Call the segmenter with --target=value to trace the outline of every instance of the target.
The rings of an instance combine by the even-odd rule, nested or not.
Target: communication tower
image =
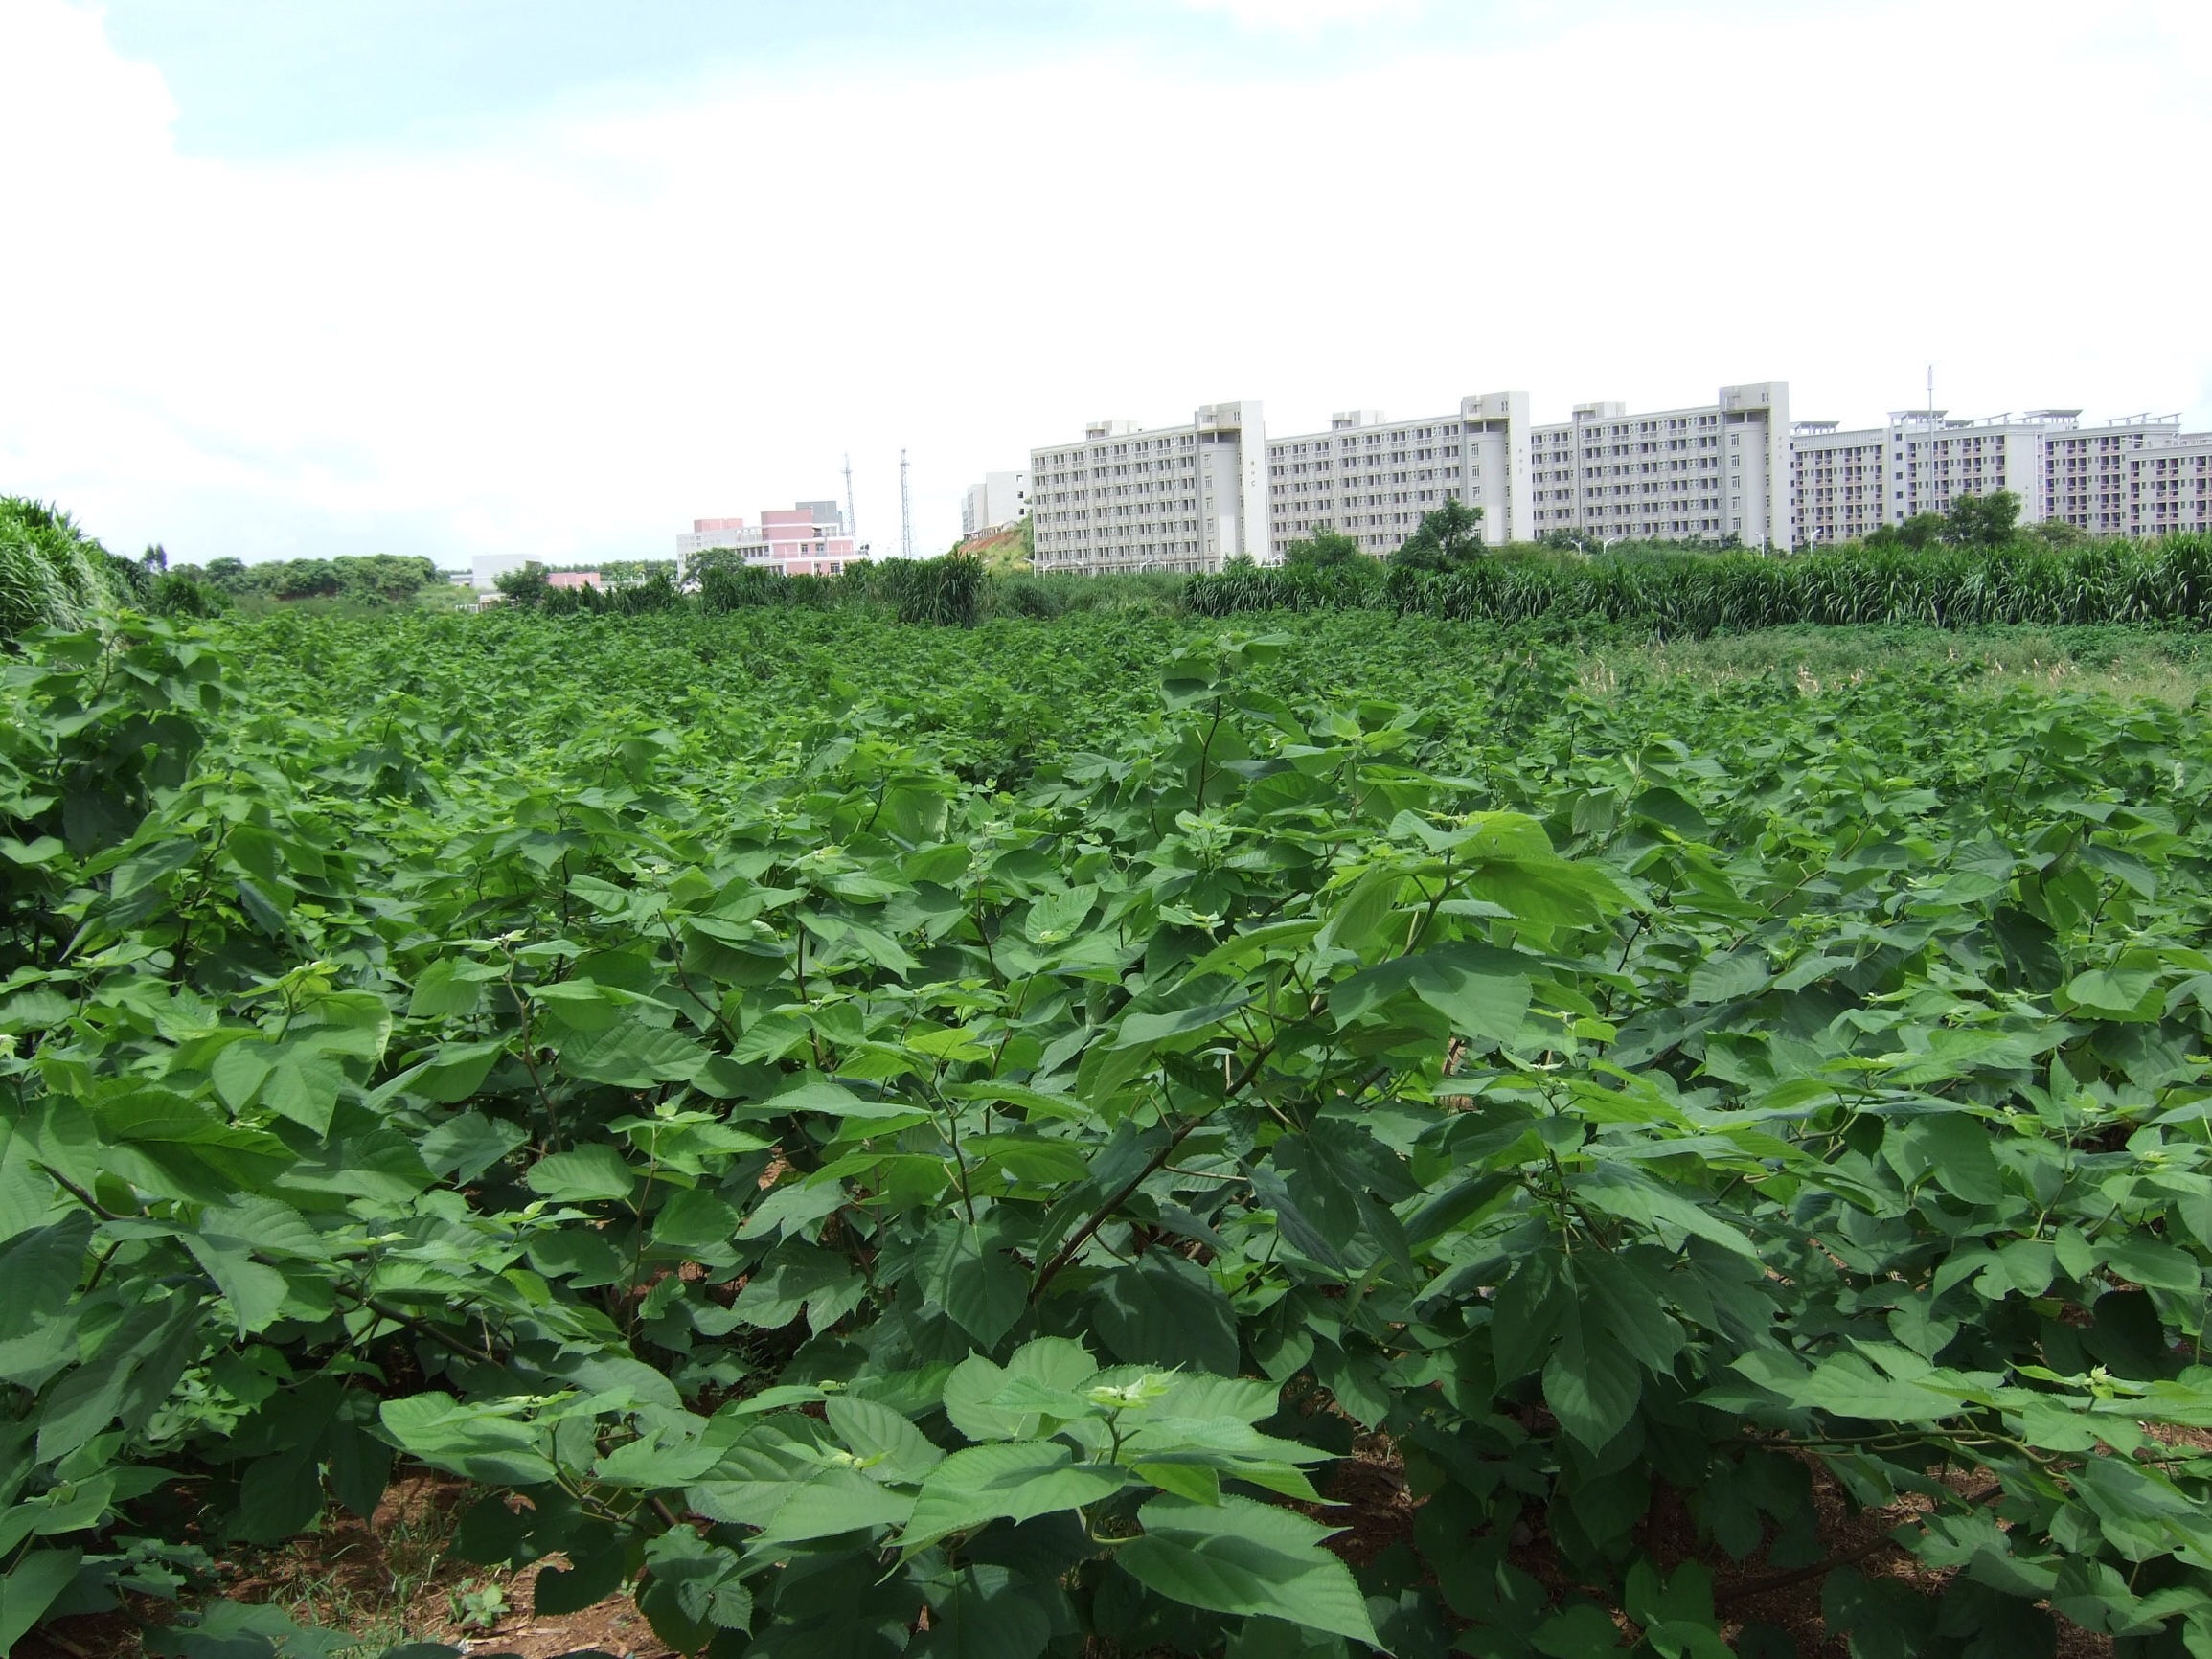
[[[914,557],[912,534],[907,452],[902,448],[901,454],[901,557],[910,559]]]

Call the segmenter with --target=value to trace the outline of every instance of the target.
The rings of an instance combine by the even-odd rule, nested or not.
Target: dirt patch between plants
[[[440,1642],[475,1653],[550,1659],[594,1649],[624,1659],[673,1659],[674,1651],[659,1641],[628,1597],[619,1595],[569,1615],[538,1617],[532,1611],[531,1587],[538,1566],[515,1570],[478,1567],[447,1554],[462,1514],[482,1494],[454,1476],[413,1470],[395,1479],[368,1522],[341,1510],[327,1512],[320,1531],[275,1549],[238,1548],[224,1555],[210,1597],[279,1607],[298,1623],[354,1633],[368,1658],[403,1642]],[[140,1659],[139,1625],[173,1623],[177,1609],[139,1598],[122,1612],[62,1620],[23,1639],[11,1659]]]

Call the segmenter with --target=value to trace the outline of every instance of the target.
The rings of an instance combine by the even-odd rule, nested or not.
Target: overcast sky
[[[1209,401],[1258,398],[1276,435],[1311,430],[1343,407],[1439,413],[1469,392],[1526,387],[1539,420],[1599,397],[1654,408],[1708,400],[1722,382],[1787,378],[1795,416],[1864,422],[1923,400],[1926,365],[1953,414],[2078,405],[2098,419],[2150,408],[2212,427],[2203,163],[2212,147],[2212,5],[2201,0],[0,0],[0,491],[57,499],[118,551],[160,539],[176,558],[520,552],[561,562],[666,555],[688,521],[837,494],[851,452],[862,538],[897,549],[900,448],[909,449],[917,551],[951,541],[965,485],[1103,417],[1167,425]]]

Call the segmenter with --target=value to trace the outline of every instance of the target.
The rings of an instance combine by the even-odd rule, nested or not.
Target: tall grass
[[[0,496],[0,638],[11,638],[28,629],[42,626],[80,628],[95,614],[111,606],[118,598],[108,552],[78,527],[67,512],[31,499]]]
[[[1623,625],[1664,637],[1693,637],[1794,625],[1917,625],[1954,628],[1979,625],[2212,625],[2212,535],[2185,534],[2149,542],[2104,541],[2067,550],[2017,545],[1994,552],[1960,548],[1871,550],[1857,546],[1783,557],[1748,553],[1699,554],[1641,553],[1630,557],[1587,558],[1565,554],[1511,554],[1481,558],[1449,572],[1242,569],[1191,579],[1185,590],[1186,608],[1209,617],[1261,610],[1380,608],[1458,621]]]

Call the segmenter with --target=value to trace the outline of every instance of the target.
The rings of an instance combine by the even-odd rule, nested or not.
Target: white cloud
[[[57,0],[0,4],[0,188],[17,233],[0,271],[0,489],[57,496],[118,547],[160,537],[178,555],[519,551],[580,558],[662,552],[687,520],[834,492],[850,447],[866,537],[896,542],[899,448],[912,449],[918,546],[950,540],[962,486],[1101,415],[1164,423],[1211,399],[1260,397],[1276,432],[1311,429],[1335,408],[1445,409],[1464,392],[1524,385],[1546,419],[1589,397],[1657,406],[1702,399],[1722,381],[1789,377],[1797,414],[1863,420],[1918,398],[1924,363],[1938,363],[1938,399],[1962,412],[2078,403],[2097,414],[2182,406],[2212,421],[2212,349],[2196,327],[2192,281],[2209,239],[2181,193],[2212,121],[2191,83],[2193,8],[2018,4],[1995,33],[1978,6],[1882,4],[1776,13],[1683,11],[1561,31],[1488,55],[1444,53],[1312,79],[1199,79],[1124,56],[1036,61],[943,80],[818,68],[704,80],[634,104],[545,116],[443,150],[231,164],[179,153],[161,80],[109,51],[95,16]]]

